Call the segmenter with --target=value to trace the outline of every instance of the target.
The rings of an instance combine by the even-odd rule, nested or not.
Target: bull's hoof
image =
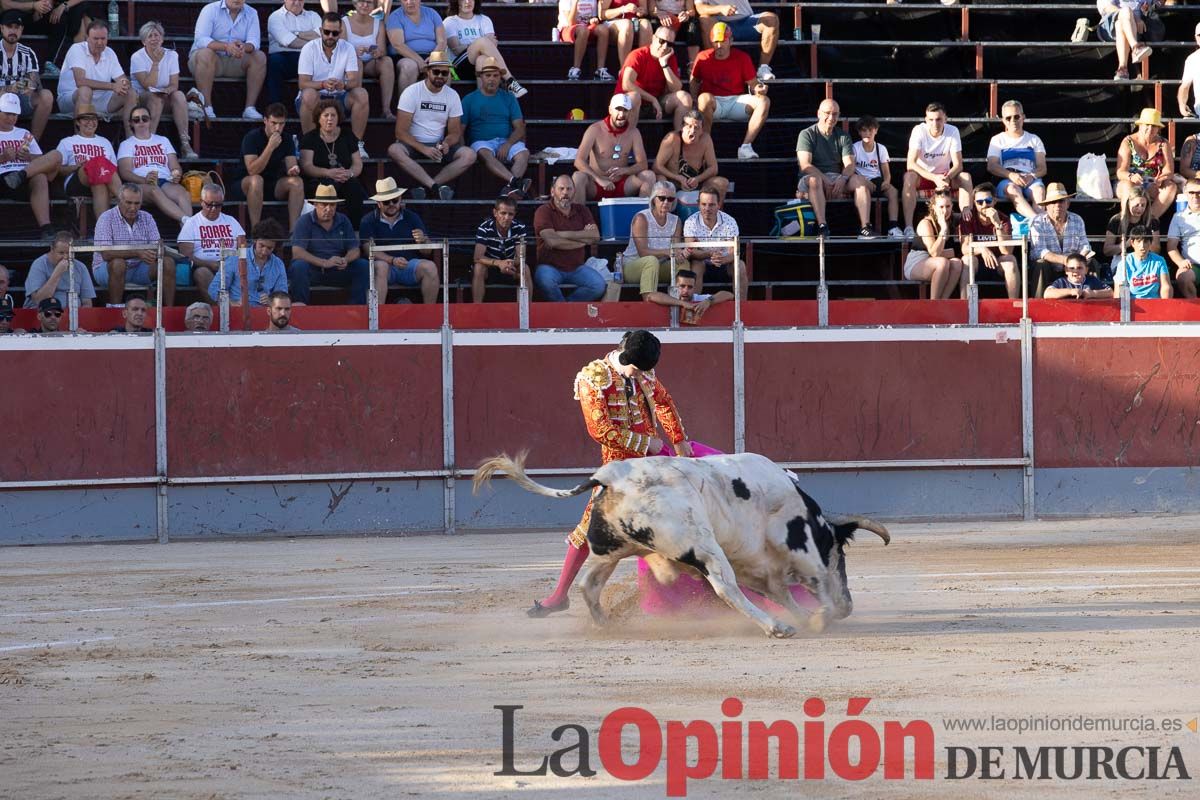
[[[808,622],[809,629],[814,633],[822,633],[827,626],[827,620],[825,610],[818,610],[810,615]]]
[[[768,632],[771,637],[776,638],[794,638],[797,634],[797,629],[784,623],[776,623]]]
[[[542,604],[540,600],[535,600],[532,607],[526,611],[527,616],[531,618],[543,618],[555,613],[568,610],[570,603],[569,599],[565,599],[561,604],[553,606],[547,606]]]

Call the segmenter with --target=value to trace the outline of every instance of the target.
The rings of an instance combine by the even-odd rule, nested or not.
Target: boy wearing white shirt
[[[326,13],[323,18],[319,31],[320,39],[309,42],[301,50],[297,69],[300,92],[296,99],[296,108],[300,116],[302,132],[307,133],[317,126],[312,114],[320,100],[328,98],[340,100],[350,119],[351,129],[358,141],[359,156],[364,159],[368,157],[363,141],[369,117],[369,96],[361,84],[361,68],[355,47],[348,41],[341,38],[342,20],[337,13]]]
[[[904,234],[899,227],[898,218],[899,193],[891,180],[889,153],[885,146],[877,141],[879,122],[873,117],[865,114],[856,122],[856,129],[860,137],[859,141],[853,144],[856,173],[869,182],[872,188],[872,196],[886,196],[889,222],[889,238],[902,239]]]

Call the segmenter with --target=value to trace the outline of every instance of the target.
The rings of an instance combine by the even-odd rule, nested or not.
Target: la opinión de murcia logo
[[[594,756],[605,773],[621,781],[640,781],[651,777],[665,761],[666,797],[686,797],[689,781],[718,777],[724,780],[823,780],[831,777],[856,782],[880,774],[887,780],[934,780],[936,740],[933,727],[925,720],[870,722],[861,718],[871,698],[848,698],[845,719],[829,726],[823,718],[827,703],[818,697],[808,698],[802,706],[806,720],[799,726],[788,720],[741,720],[745,704],[731,696],[719,707],[725,719],[715,724],[706,720],[660,720],[650,711],[633,705],[613,710],[600,721],[593,754],[590,729],[579,723],[559,724],[549,735],[560,746],[542,756],[539,763],[516,764],[517,713],[523,705],[495,705],[502,718],[502,767],[494,776],[592,777],[598,774],[593,765]],[[1120,747],[1075,746],[1071,747],[946,747],[947,767],[943,779],[1088,780],[1138,780],[1191,779],[1179,747],[1135,746]],[[771,775],[771,748],[777,753],[775,776]]]

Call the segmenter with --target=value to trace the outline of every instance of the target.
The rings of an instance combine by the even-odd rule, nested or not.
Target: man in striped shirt
[[[124,183],[118,193],[118,204],[99,215],[95,224],[94,245],[130,245],[126,250],[95,252],[93,260],[93,272],[98,286],[107,288],[110,308],[124,306],[124,294],[126,282],[147,285],[161,273],[163,306],[174,305],[176,266],[170,256],[164,256],[163,269],[159,270],[157,262],[157,244],[161,237],[153,217],[142,209],[142,190],[138,184]]]
[[[31,117],[30,130],[35,139],[40,139],[44,131],[53,108],[54,97],[50,91],[41,87],[38,58],[32,49],[20,43],[24,30],[24,19],[22,13],[11,8],[0,15],[0,87],[0,93],[15,93],[20,100],[22,117]]]
[[[498,269],[501,278],[515,284],[518,280],[518,269],[522,268],[523,261],[518,253],[518,247],[524,247],[523,238],[526,234],[526,225],[515,220],[517,204],[511,197],[501,196],[496,200],[491,217],[479,225],[476,232],[472,286],[472,301],[478,303],[484,302],[485,287],[489,269]],[[524,268],[524,285],[532,290],[532,282],[526,261]]]

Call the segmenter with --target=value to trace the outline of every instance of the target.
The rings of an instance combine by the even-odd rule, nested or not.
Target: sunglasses
[[[1191,196],[1200,196],[1200,191],[1197,191],[1189,190],[1185,193]]]
[[[673,40],[663,37],[654,36],[654,38],[657,42],[665,44],[673,44]]]
[[[1021,119],[1021,115],[1010,115],[1008,116],[1003,116],[1003,120],[1007,121],[1011,121]]]
[[[400,198],[393,198],[385,200],[378,201],[382,205],[398,205],[402,202]]]
[[[147,123],[151,120],[149,116],[136,116],[131,118],[131,122],[136,123]]]
[[[208,208],[219,208],[223,207],[223,202],[215,202],[203,201],[201,206]]]
[[[448,69],[430,69],[429,71],[431,75],[436,76],[447,76],[450,74]]]
[[[995,197],[985,197],[983,198],[976,198],[974,202],[977,205],[985,206],[989,206],[995,203]]]
[[[667,202],[669,203],[676,202],[677,198],[673,196],[656,196],[655,199],[661,201]]]
[[[56,318],[61,317],[63,312],[61,311],[48,310],[40,312],[43,316],[52,317]]]
[[[332,37],[336,37],[340,35],[340,30],[333,31],[322,29],[321,32],[322,36]]]

